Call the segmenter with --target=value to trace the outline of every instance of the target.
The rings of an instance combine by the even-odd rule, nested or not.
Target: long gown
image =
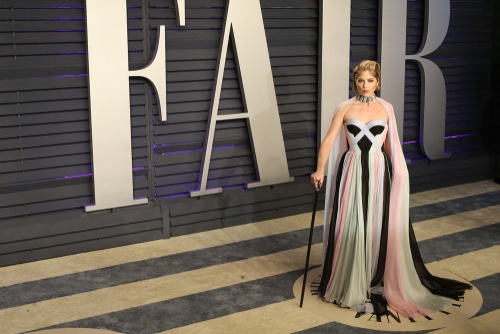
[[[319,290],[325,300],[360,312],[386,314],[388,305],[393,310],[406,317],[413,318],[429,315],[450,305],[464,294],[465,289],[472,288],[469,284],[433,276],[427,271],[420,254],[409,217],[409,180],[407,167],[400,144],[392,105],[381,98],[376,98],[376,103],[380,103],[388,113],[388,120],[374,120],[366,124],[354,119],[347,119],[330,153],[325,203],[323,266]],[[355,102],[353,98],[342,103],[339,107]]]

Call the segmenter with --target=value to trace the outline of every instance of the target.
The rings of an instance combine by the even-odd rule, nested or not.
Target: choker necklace
[[[357,96],[356,94],[356,100],[357,100],[363,103],[369,103],[374,101],[376,97],[375,95],[369,96],[370,97],[364,96],[362,96],[358,94]]]

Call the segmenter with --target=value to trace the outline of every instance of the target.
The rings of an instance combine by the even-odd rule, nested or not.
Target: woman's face
[[[366,71],[361,72],[357,78],[356,79],[356,87],[359,94],[359,95],[366,96],[373,96],[376,89],[377,89],[378,85],[378,81],[371,71],[366,70]]]

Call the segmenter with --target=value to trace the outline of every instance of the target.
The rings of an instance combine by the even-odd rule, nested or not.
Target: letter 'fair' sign
[[[148,65],[143,69],[131,71],[128,65],[127,14],[126,0],[86,0],[86,14],[90,111],[95,204],[86,207],[86,212],[148,203],[148,198],[134,199],[133,194],[129,77],[144,77],[155,88],[161,121],[167,121],[165,26],[158,27],[158,45]],[[216,122],[232,119],[247,119],[258,178],[257,182],[246,184],[247,188],[264,186],[294,181],[289,173],[263,21],[259,0],[227,0],[224,24],[206,135],[198,188],[191,191],[191,196],[201,196],[221,192],[222,188],[206,189]],[[445,0],[426,0],[426,15],[424,39],[416,55],[405,55],[406,0],[380,0],[380,15],[379,52],[381,65],[384,70],[381,95],[394,105],[401,139],[403,130],[405,60],[418,62],[422,77],[420,140],[423,152],[431,159],[439,159],[448,156],[444,151],[444,138],[446,99],[443,75],[437,65],[422,57],[437,49],[445,37],[449,22],[450,3]],[[326,133],[335,107],[349,96],[350,0],[321,0],[320,53],[319,103],[320,139]],[[223,73],[230,33],[232,33],[246,112],[232,115],[218,115]],[[176,0],[178,25],[185,26],[185,0]]]

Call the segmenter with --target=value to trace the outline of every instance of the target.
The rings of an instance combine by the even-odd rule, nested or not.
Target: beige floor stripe
[[[16,333],[38,329],[53,325],[131,308],[207,291],[214,289],[280,274],[303,268],[306,252],[306,247],[300,248],[255,258],[220,265],[182,273],[89,292],[25,305],[8,309],[0,310],[0,323],[10,330],[10,333]],[[320,254],[320,246],[313,246],[311,256],[311,261],[318,261]]]
[[[480,279],[500,272],[500,249],[500,245],[499,245],[449,258],[436,262],[435,262],[440,268],[453,273],[469,281]]]
[[[500,329],[498,324],[498,320],[500,317],[500,310],[496,310],[489,313],[473,318],[462,323],[454,327],[445,328],[430,332],[430,333],[435,334],[487,334],[500,333]]]

